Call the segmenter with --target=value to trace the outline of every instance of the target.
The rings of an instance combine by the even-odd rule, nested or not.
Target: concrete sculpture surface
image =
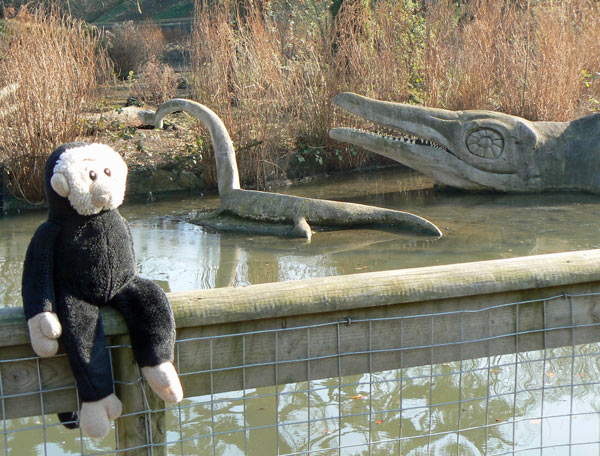
[[[574,191],[600,192],[600,114],[594,114],[569,122],[533,122],[519,117],[491,111],[452,111],[376,100],[351,93],[339,93],[333,100],[334,104],[355,115],[373,122],[379,130],[374,132],[342,127],[330,129],[330,136],[334,139],[356,145],[401,163],[452,187],[473,190],[492,190],[506,192]]]
[[[227,130],[220,118],[212,110],[201,104],[187,99],[174,99],[162,104],[155,113],[146,112],[145,121],[161,129],[164,117],[173,112],[184,111],[199,119],[208,130],[212,139],[217,168],[218,188],[221,199],[221,208],[218,215],[232,214],[255,224],[276,223],[290,225],[290,230],[283,232],[279,230],[273,230],[273,234],[283,234],[311,239],[312,233],[311,225],[339,226],[346,227],[360,225],[379,225],[398,226],[435,236],[442,236],[441,231],[434,224],[423,218],[411,213],[357,204],[299,197],[275,193],[247,190],[241,189],[234,148]],[[261,232],[271,232],[267,229]]]

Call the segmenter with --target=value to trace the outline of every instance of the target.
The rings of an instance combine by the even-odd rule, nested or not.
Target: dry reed
[[[43,198],[43,169],[46,158],[56,146],[76,139],[82,131],[83,123],[82,115],[86,110],[93,95],[98,76],[107,72],[108,64],[101,51],[99,35],[82,22],[69,19],[52,10],[37,9],[33,10],[22,9],[15,19],[5,22],[6,28],[0,42],[0,87],[14,87],[14,91],[2,97],[2,110],[0,114],[0,152],[10,190],[15,194],[31,202],[40,202]]]
[[[306,162],[312,166],[307,172],[357,168],[386,160],[372,154],[329,141],[327,132],[333,123],[332,97],[341,90],[351,90],[376,97],[406,101],[411,95],[411,73],[417,62],[408,50],[416,46],[414,30],[419,24],[416,2],[378,2],[378,7],[373,10],[360,2],[346,1],[333,21],[326,8],[316,2],[310,2],[291,10],[278,10],[274,7],[266,12],[253,8],[250,1],[243,20],[228,8],[228,1],[216,8],[198,0],[196,7],[196,23],[193,38],[193,65],[195,98],[215,110],[223,119],[238,150],[238,163],[244,183],[263,188],[269,180],[292,172]],[[212,177],[210,151],[206,151],[204,165]]]
[[[591,77],[600,71],[600,7],[597,2],[587,0],[531,1],[519,5],[515,2],[500,2],[492,0],[471,0],[458,13],[451,2],[438,2],[436,6],[428,11],[426,21],[428,31],[423,70],[424,83],[423,96],[426,104],[453,109],[493,109],[535,120],[565,121],[589,113],[594,107],[590,102],[600,94],[600,85],[597,77]]]
[[[125,79],[129,74],[132,70],[135,74],[140,71],[144,65],[151,61],[158,61],[164,52],[166,44],[163,34],[159,26],[151,20],[147,20],[139,24],[129,21],[115,24],[112,29],[108,34],[109,40],[109,55],[115,65],[116,75]]]
[[[323,54],[323,43],[316,22],[304,22],[305,30],[296,29],[292,20],[277,20],[271,16],[262,14],[250,4],[242,19],[225,5],[208,10],[198,2],[197,6],[195,31],[193,37],[193,86],[196,98],[213,109],[222,117],[230,132],[237,149],[241,178],[244,183],[264,187],[267,181],[281,176],[289,158],[289,150],[294,148],[296,138],[301,134],[325,138],[328,124],[320,119],[326,115],[322,109],[328,110],[324,91],[326,72],[320,59]],[[212,156],[206,150],[205,165],[211,168]]]
[[[144,103],[157,106],[175,97],[176,95],[179,78],[171,66],[164,64],[152,59],[143,64],[139,71],[138,77],[132,84],[130,89],[132,93],[136,98]]]

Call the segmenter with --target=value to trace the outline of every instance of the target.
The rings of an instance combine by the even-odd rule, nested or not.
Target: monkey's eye
[[[111,175],[111,170],[109,168],[105,168],[104,171],[105,174],[110,177]]]
[[[95,181],[97,179],[97,175],[92,169],[89,173],[89,176],[92,181]]]

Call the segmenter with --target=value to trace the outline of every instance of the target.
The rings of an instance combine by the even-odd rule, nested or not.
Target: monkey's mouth
[[[110,193],[106,193],[108,194],[92,194],[91,199],[92,204],[96,207],[99,208],[103,208],[109,205],[110,204],[112,199]]]

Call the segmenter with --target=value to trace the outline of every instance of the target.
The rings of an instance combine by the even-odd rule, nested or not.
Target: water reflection
[[[208,232],[187,222],[189,212],[218,206],[218,198],[155,203],[151,206],[155,212],[153,216],[143,213],[143,205],[127,207],[124,212],[131,220],[139,259],[144,274],[152,278],[166,280],[173,291],[231,285],[236,286],[323,276],[490,259],[600,247],[600,241],[595,234],[600,218],[600,196],[582,194],[507,195],[433,192],[425,178],[410,174],[398,177],[398,169],[374,174],[325,179],[314,184],[286,189],[289,193],[310,197],[325,197],[415,212],[432,220],[444,230],[445,236],[439,240],[387,230],[363,229],[318,232],[309,243],[303,240],[229,233]]]
[[[553,454],[570,454],[569,444],[583,446],[570,448],[577,454],[587,454],[581,448],[599,447],[598,386],[592,384],[598,373],[598,345],[582,346],[532,352],[375,373],[291,384],[278,388],[263,388],[215,396],[211,411],[210,396],[186,399],[182,411],[183,437],[191,439],[184,448],[194,454],[212,454],[214,443],[217,454],[228,455],[255,454],[296,454],[311,451],[341,449],[342,454],[468,455],[501,454],[530,449],[555,446]],[[212,412],[215,417],[215,440],[210,439]]]
[[[220,395],[212,406],[209,397],[185,399],[181,409],[173,409],[168,416],[169,441],[188,440],[169,446],[169,454],[214,454],[232,455],[241,454],[281,454],[347,446],[342,454],[370,454],[366,443],[372,441],[371,454],[494,454],[545,445],[581,444],[600,440],[600,399],[598,343],[550,350],[489,358],[301,383]],[[211,232],[188,222],[190,213],[219,207],[218,197],[184,198],[126,205],[121,212],[130,220],[140,272],[171,291],[234,286],[381,270],[423,266],[600,247],[597,228],[600,223],[600,196],[581,194],[516,195],[442,193],[431,191],[431,182],[414,174],[399,175],[397,170],[373,174],[331,178],[309,185],[285,190],[301,196],[338,199],[415,212],[435,222],[446,234],[440,241],[396,232],[369,229],[317,232],[311,241]],[[8,447],[17,454],[69,455],[91,450],[110,452],[114,447],[114,434],[99,442],[79,438],[79,433],[65,430],[51,417],[45,417],[47,445],[44,449],[41,417],[7,421],[7,439],[0,439],[0,454]],[[46,218],[43,212],[0,218],[0,289],[5,307],[19,305],[22,264],[27,245],[36,228]],[[578,454],[600,450],[597,443],[575,447]],[[557,447],[556,454],[568,454],[569,448]]]
[[[600,240],[596,235],[596,228],[600,223],[600,196],[575,193],[528,195],[472,194],[433,191],[429,179],[413,174],[396,170],[318,180],[307,185],[290,187],[283,190],[301,196],[327,198],[370,204],[418,213],[431,220],[443,229],[445,236],[440,240],[388,230],[369,229],[326,231],[316,233],[311,242],[267,236],[212,232],[188,222],[195,213],[219,207],[219,198],[214,196],[200,198],[188,197],[126,204],[121,213],[130,221],[141,274],[158,282],[167,290],[178,291],[301,279],[305,278],[519,256],[600,247]],[[20,305],[20,279],[25,251],[33,232],[46,217],[43,212],[0,218],[0,291],[5,306]]]

